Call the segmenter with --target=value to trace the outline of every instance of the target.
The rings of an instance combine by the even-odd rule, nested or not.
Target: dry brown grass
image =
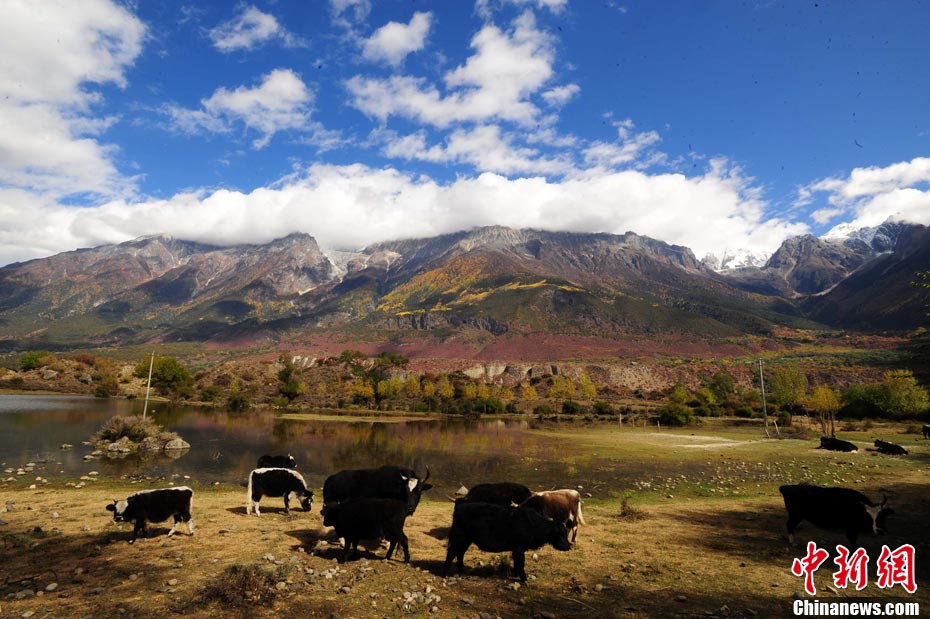
[[[168,523],[150,525],[150,538],[128,545],[132,525],[112,523],[104,505],[141,487],[127,484],[73,488],[54,482],[35,490],[4,490],[4,500],[14,500],[14,510],[0,515],[8,524],[0,526],[3,567],[0,617],[19,617],[32,610],[36,617],[160,617],[180,613],[193,619],[233,616],[256,617],[472,617],[485,612],[494,617],[532,617],[544,611],[559,617],[787,617],[792,593],[801,589],[800,580],[788,574],[791,560],[801,552],[786,545],[783,508],[778,496],[721,500],[692,497],[662,500],[637,507],[645,519],[621,518],[621,501],[587,501],[577,545],[565,554],[546,547],[527,560],[528,583],[515,589],[516,580],[505,575],[510,562],[472,548],[467,552],[465,578],[441,578],[452,505],[444,501],[424,501],[407,524],[412,563],[383,560],[383,546],[346,565],[336,563],[342,544],[326,539],[316,504],[310,514],[296,509],[288,518],[279,499],[265,499],[262,517],[244,515],[245,490],[226,486],[194,488],[195,537],[188,537],[184,525],[173,538],[167,538]],[[893,488],[898,506],[911,518],[925,522],[930,510],[923,496],[926,486],[916,477]],[[873,558],[882,543],[898,545],[919,536],[918,558],[929,552],[926,528],[917,522],[883,538],[864,540]],[[905,599],[930,604],[925,592],[927,570],[918,572],[919,594]],[[844,541],[839,535],[814,533],[822,547]],[[26,590],[43,592],[18,601],[9,596]],[[901,599],[903,592],[883,593],[872,587],[867,592]],[[824,569],[817,577],[821,587],[829,581]]]

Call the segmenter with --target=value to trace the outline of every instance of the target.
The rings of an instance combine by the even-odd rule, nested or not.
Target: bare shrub
[[[234,564],[221,573],[203,592],[203,599],[207,602],[216,602],[228,606],[251,606],[257,604],[271,606],[281,593],[276,587],[277,582],[287,577],[286,568],[282,566],[274,570],[258,564]]]
[[[630,501],[630,497],[627,496],[622,499],[620,510],[618,514],[618,518],[634,521],[642,520],[647,518],[647,514],[640,508],[633,505]]]
[[[95,443],[100,441],[113,442],[125,437],[134,442],[138,443],[147,438],[151,437],[166,441],[179,437],[175,432],[167,432],[150,418],[145,418],[134,416],[125,417],[121,416],[114,416],[108,420],[100,430],[92,437]]]

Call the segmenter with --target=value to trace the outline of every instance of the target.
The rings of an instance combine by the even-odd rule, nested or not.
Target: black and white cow
[[[463,503],[484,502],[504,506],[519,505],[529,498],[533,493],[527,486],[512,482],[493,482],[477,484],[467,491],[466,495],[455,500],[456,503]]]
[[[263,455],[258,459],[256,468],[260,469],[265,468],[281,468],[296,469],[297,465],[296,460],[289,454],[287,455]]]
[[[344,552],[341,561],[345,562],[349,559],[353,551],[357,552],[359,540],[380,539],[386,538],[391,543],[384,559],[390,559],[398,543],[404,551],[404,562],[408,564],[410,559],[408,540],[403,529],[408,514],[406,502],[394,499],[360,498],[329,505],[323,519],[324,526],[333,526],[338,536],[344,539]]]
[[[889,455],[908,455],[909,451],[903,447],[897,444],[877,439],[874,442],[876,449],[881,453]]]
[[[793,543],[794,532],[801,521],[806,520],[820,528],[828,530],[844,530],[850,543],[855,545],[859,534],[871,532],[877,534],[885,529],[885,523],[888,516],[894,513],[891,508],[886,507],[887,498],[880,504],[876,504],[863,494],[853,489],[833,487],[820,487],[806,484],[780,486],[779,491],[783,496],[788,515],[787,528],[789,535],[789,542]]]
[[[858,447],[851,442],[831,437],[823,436],[820,440],[820,445],[817,449],[825,449],[835,451],[849,452],[858,451]]]
[[[295,471],[287,468],[262,468],[251,471],[248,483],[246,515],[250,514],[253,507],[256,515],[260,515],[259,502],[263,496],[278,497],[284,497],[285,514],[290,514],[289,507],[291,493],[295,494],[304,510],[310,511],[314,493],[308,487],[303,477]]]
[[[930,425],[924,424],[922,428],[923,437],[926,439],[930,439]]]
[[[114,514],[113,518],[115,522],[134,522],[133,534],[128,543],[133,544],[140,531],[143,537],[147,536],[146,522],[162,522],[173,516],[174,525],[168,534],[169,537],[175,533],[180,522],[187,522],[190,536],[194,535],[194,523],[191,513],[193,490],[187,486],[172,488],[145,490],[134,493],[124,500],[115,500],[105,508]]]
[[[394,499],[402,501],[407,505],[408,515],[412,515],[419,503],[422,493],[432,488],[432,484],[427,483],[431,470],[426,466],[426,476],[421,480],[412,468],[390,465],[386,465],[377,468],[349,470],[345,470],[332,475],[325,480],[323,488],[323,514],[331,506],[348,500],[362,498],[377,498]]]
[[[567,551],[571,548],[566,529],[562,523],[548,519],[532,509],[525,507],[507,507],[485,503],[460,503],[455,506],[443,574],[447,574],[453,560],[456,559],[459,574],[464,570],[463,559],[466,551],[473,543],[485,552],[511,552],[514,570],[521,581],[526,581],[525,560],[525,551],[538,549],[547,544],[561,551]]]

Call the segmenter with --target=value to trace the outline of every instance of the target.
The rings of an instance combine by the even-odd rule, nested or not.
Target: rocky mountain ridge
[[[787,240],[764,265],[718,273],[696,258],[691,250],[630,232],[622,234],[552,232],[492,226],[433,237],[385,242],[354,252],[335,252],[331,260],[308,234],[293,234],[266,244],[219,247],[161,236],[152,236],[0,268],[0,346],[10,349],[137,343],[164,339],[224,342],[258,333],[276,339],[337,330],[376,339],[405,338],[412,332],[429,332],[445,338],[458,333],[485,333],[489,337],[537,333],[605,337],[675,333],[710,339],[768,332],[777,325],[810,328],[909,329],[921,323],[923,310],[918,292],[908,284],[915,271],[929,269],[927,227],[889,222],[865,234],[825,240],[808,235]],[[858,298],[859,312],[848,312],[839,305]],[[865,303],[873,294],[885,304]]]

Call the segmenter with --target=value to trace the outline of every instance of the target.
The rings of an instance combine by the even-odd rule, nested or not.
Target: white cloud
[[[617,142],[607,142],[597,141],[592,143],[583,150],[586,165],[610,168],[614,168],[641,160],[643,154],[651,146],[661,141],[659,134],[653,131],[634,133],[635,125],[631,119],[620,120],[612,123],[617,129],[618,138]]]
[[[557,87],[542,93],[543,98],[547,104],[553,107],[562,107],[576,95],[580,92],[580,88],[576,83],[563,86]]]
[[[253,6],[247,5],[241,7],[240,14],[210,30],[208,34],[214,45],[219,51],[227,53],[239,50],[250,50],[275,38],[280,38],[285,45],[292,46],[296,44],[295,38],[283,28],[274,16],[263,12]]]
[[[855,168],[846,178],[826,178],[799,189],[798,205],[807,205],[814,201],[817,194],[825,193],[832,208],[816,210],[814,214],[817,223],[824,223],[841,215],[852,218],[840,225],[851,225],[855,228],[878,226],[887,219],[901,220],[930,226],[930,158],[918,157],[910,161],[900,162],[884,167]]]
[[[503,5],[507,4],[519,7],[531,7],[539,9],[547,9],[555,14],[561,14],[568,4],[568,0],[476,0],[475,7],[475,12],[480,16],[486,19],[491,17],[493,4]]]
[[[264,76],[260,85],[250,88],[242,85],[234,90],[219,88],[208,98],[201,101],[202,108],[193,110],[170,105],[163,110],[169,117],[176,128],[187,133],[196,133],[203,131],[214,133],[224,133],[231,130],[231,125],[240,122],[250,129],[260,133],[260,137],[253,141],[254,148],[259,149],[266,147],[274,134],[283,130],[301,130],[315,128],[310,122],[313,94],[297,74],[290,70],[277,69]]]
[[[115,121],[111,118],[98,120],[89,115],[91,108],[101,99],[99,94],[89,88],[95,84],[126,85],[125,72],[141,51],[146,32],[145,27],[137,18],[122,7],[106,0],[89,0],[85,2],[51,1],[40,5],[24,0],[4,3],[0,32],[0,183],[60,197],[89,192],[111,195],[131,188],[132,181],[121,176],[111,161],[115,148],[98,143],[95,135]]]
[[[396,22],[390,22],[375,31],[371,37],[364,42],[363,49],[363,58],[377,62],[383,61],[397,68],[401,64],[408,54],[423,49],[431,25],[432,13],[416,12],[408,24]]]
[[[492,172],[506,175],[527,174],[536,174],[560,176],[571,172],[575,169],[568,158],[548,158],[540,155],[537,150],[515,145],[510,137],[502,134],[500,127],[493,125],[483,125],[470,129],[457,129],[447,137],[445,145],[427,146],[425,131],[399,138],[392,137],[383,152],[386,157],[435,162],[469,164],[480,172]]]
[[[371,10],[371,4],[369,0],[330,0],[331,15],[334,23],[339,26],[346,28],[351,28],[365,21]]]
[[[402,116],[439,127],[446,127],[455,122],[474,122],[505,120],[527,125],[536,122],[540,112],[530,98],[548,82],[553,74],[554,48],[550,35],[537,29],[534,16],[528,11],[514,20],[511,31],[505,32],[493,25],[486,25],[472,38],[471,47],[476,51],[464,64],[446,73],[444,80],[449,93],[444,97],[436,87],[424,79],[407,76],[393,76],[387,79],[377,79],[355,76],[345,83],[354,98],[352,104],[364,113],[384,121],[391,115]]]
[[[689,177],[679,174],[650,175],[632,169],[620,172],[595,171],[555,183],[540,177],[509,179],[491,172],[442,184],[426,177],[405,174],[394,169],[374,169],[360,165],[342,166],[315,165],[302,174],[247,193],[226,190],[176,195],[169,199],[130,203],[118,200],[93,208],[76,209],[52,205],[37,210],[34,204],[19,206],[16,200],[0,200],[8,208],[3,217],[13,224],[0,230],[0,246],[6,247],[5,259],[16,259],[106,242],[119,242],[157,231],[188,239],[220,244],[262,243],[298,230],[313,234],[324,247],[357,248],[383,240],[435,235],[482,225],[498,225],[572,231],[635,232],[692,248],[698,256],[725,247],[742,247],[763,252],[773,251],[786,236],[807,232],[806,226],[764,217],[757,190],[736,170],[717,160],[702,176]],[[694,213],[701,213],[701,225],[695,225]]]

